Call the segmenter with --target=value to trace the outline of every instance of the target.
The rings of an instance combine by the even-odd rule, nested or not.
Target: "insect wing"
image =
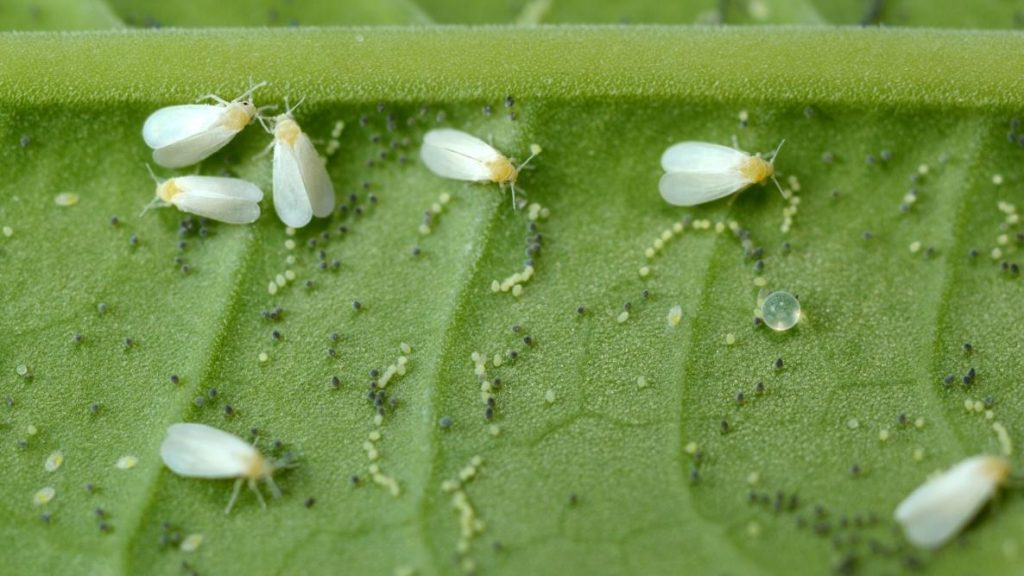
[[[273,200],[275,209],[280,219],[288,226],[295,228],[300,228],[308,224],[314,214],[310,198],[306,190],[302,170],[296,148],[281,140],[277,140],[274,145],[273,174]]]
[[[210,129],[219,122],[226,108],[219,105],[181,105],[162,108],[152,113],[145,121],[142,132],[146,144],[155,150],[186,139]]]
[[[450,129],[430,130],[425,136],[421,150],[421,157],[424,163],[431,171],[440,176],[453,179],[471,181],[491,181],[491,170],[487,163],[498,159],[502,156],[498,151],[478,138],[461,131]]]
[[[183,423],[173,425],[168,428],[167,435],[161,446],[161,456],[165,464],[173,471],[182,476],[206,478],[230,478],[242,476],[248,471],[250,462],[255,458],[263,457],[253,447],[234,435],[216,428],[199,424]]]
[[[296,139],[294,154],[314,217],[325,217],[330,216],[334,209],[335,199],[333,186],[325,167],[308,136],[304,132]]]

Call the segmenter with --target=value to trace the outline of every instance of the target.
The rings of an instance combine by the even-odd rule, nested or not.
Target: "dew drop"
[[[770,328],[776,331],[785,331],[790,329],[798,323],[801,313],[800,303],[792,294],[782,291],[777,291],[770,294],[763,303],[761,310],[764,323]]]

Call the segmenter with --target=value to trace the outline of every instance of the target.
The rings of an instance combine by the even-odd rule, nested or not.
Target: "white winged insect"
[[[770,178],[779,186],[774,177],[774,161],[783,143],[783,139],[769,160],[729,147],[711,143],[691,141],[677,143],[666,149],[661,158],[662,167],[666,172],[659,181],[659,189],[663,198],[671,204],[681,206],[692,206],[712,201],[743,190],[756,183],[763,183]]]
[[[943,473],[920,486],[902,501],[896,509],[894,517],[901,524],[908,539],[916,546],[927,549],[935,549],[943,545],[967,525],[994,494],[997,488],[1007,480],[1010,470],[1009,463],[1005,458],[987,455],[980,455],[965,459]]]
[[[155,163],[168,168],[179,168],[194,164],[212,155],[227,144],[257,116],[258,111],[251,99],[252,93],[267,83],[263,82],[253,86],[240,96],[229,102],[211,94],[198,100],[213,99],[217,104],[197,104],[170,106],[157,110],[146,119],[141,133],[146,143],[152,150]]]
[[[262,200],[263,192],[253,183],[236,178],[192,175],[161,180],[150,170],[150,174],[156,182],[156,197],[142,212],[154,206],[175,206],[181,211],[218,221],[234,224],[248,224],[258,219],[260,212],[258,203]]]
[[[531,144],[531,155],[521,164],[516,166],[507,157],[485,142],[467,133],[453,129],[433,129],[425,134],[421,150],[421,157],[424,163],[431,171],[440,176],[452,179],[477,182],[494,182],[503,186],[507,184],[511,187],[514,207],[516,207],[515,186],[519,173],[541,150],[540,146]]]
[[[262,507],[266,505],[256,483],[261,480],[265,481],[275,498],[282,496],[272,477],[278,466],[262,455],[256,448],[235,435],[207,425],[192,423],[178,423],[170,426],[160,449],[161,456],[166,466],[178,475],[195,478],[216,479],[236,479],[231,497],[225,510],[225,515],[230,512],[239,494],[243,481],[248,481],[249,488],[256,494]]]
[[[280,219],[289,227],[300,228],[308,224],[313,216],[326,217],[331,215],[335,204],[334,188],[324,165],[309,137],[302,130],[291,114],[295,108],[287,108],[285,113],[275,117],[273,132],[273,199],[275,209]]]

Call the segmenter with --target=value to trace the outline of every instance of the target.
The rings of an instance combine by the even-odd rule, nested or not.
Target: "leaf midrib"
[[[249,227],[244,242],[232,260],[237,263],[232,271],[229,292],[226,296],[222,314],[214,324],[216,328],[211,337],[196,377],[189,387],[190,394],[182,395],[184,404],[175,418],[169,417],[167,423],[190,421],[189,415],[197,410],[192,400],[198,391],[207,388],[210,377],[218,371],[226,341],[240,313],[239,301],[242,299],[243,285],[252,280],[250,273],[257,250],[261,246],[258,240],[258,227]],[[149,474],[145,481],[147,488],[141,492],[145,499],[130,508],[134,517],[127,520],[125,531],[128,535],[123,541],[120,553],[120,569],[122,574],[132,574],[132,550],[141,549],[138,545],[138,540],[142,533],[145,520],[156,503],[157,488],[167,472],[161,461],[150,468]]]

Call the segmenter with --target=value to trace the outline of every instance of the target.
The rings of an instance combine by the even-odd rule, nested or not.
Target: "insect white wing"
[[[188,176],[176,177],[175,180],[183,190],[194,191],[204,196],[226,198],[257,202],[262,201],[263,193],[258,186],[248,181],[236,178],[212,176],[195,176]]]
[[[245,476],[251,471],[252,463],[264,458],[255,448],[233,434],[206,425],[190,423],[172,424],[168,429],[160,450],[163,461],[171,470],[182,476],[204,478],[235,478]]]
[[[179,168],[195,164],[218,151],[229,143],[239,131],[223,126],[215,126],[190,136],[154,150],[153,155],[154,161],[160,165],[169,168]]]
[[[959,463],[944,473],[920,486],[899,504],[893,517],[901,524],[908,539],[917,546],[928,549],[939,548],[959,532],[977,513],[990,498],[1009,473],[1009,466],[1005,459],[983,455],[969,458]]]
[[[273,169],[273,199],[276,212],[285,224],[293,228],[300,228],[308,224],[312,216],[325,217],[332,213],[335,201],[333,185],[310,139],[286,113],[278,118],[275,133]]]
[[[500,160],[505,156],[480,139],[461,131],[452,129],[434,129],[425,134],[421,150],[421,159],[430,170],[440,176],[459,180],[474,181],[492,181],[492,171],[488,163]]]
[[[730,147],[705,142],[687,141],[675,144],[666,149],[661,158],[662,168],[667,172],[683,172],[687,171],[710,172],[716,172],[737,169],[750,155]]]
[[[226,107],[219,105],[179,105],[162,108],[152,113],[145,121],[142,132],[144,140],[149,147],[156,149],[165,147],[200,133],[214,126],[220,119]]]
[[[663,175],[659,182],[659,190],[662,196],[668,203],[679,206],[692,206],[712,201],[729,195],[749,185],[749,181],[736,174],[725,173],[721,174],[711,174],[695,172],[670,172]]]
[[[292,228],[301,228],[310,222],[313,214],[312,205],[305,189],[298,159],[293,147],[278,139],[274,145],[273,172],[273,201],[276,212],[283,223]]]
[[[745,153],[722,145],[699,142],[681,142],[670,147],[662,154],[661,161],[662,167],[666,172],[659,181],[659,190],[663,198],[672,205],[691,206],[715,200],[736,192],[754,183],[740,171],[740,167],[752,157]]]
[[[330,216],[334,209],[335,199],[333,184],[320,157],[308,136],[302,132],[294,145],[294,151],[302,178],[312,209],[313,215],[320,218]]]
[[[261,215],[258,203],[262,199],[263,193],[258,187],[249,182],[234,178],[202,176],[187,176],[175,178],[175,183],[180,191],[170,201],[180,210],[227,223],[244,224],[253,222]]]

